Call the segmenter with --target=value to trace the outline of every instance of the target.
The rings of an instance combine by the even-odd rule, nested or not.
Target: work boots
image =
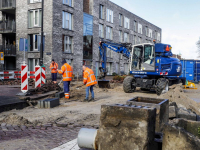
[[[90,99],[86,98],[82,101],[85,102],[89,102],[89,100]]]
[[[94,102],[95,101],[94,98],[91,98],[89,101],[89,102],[92,101]]]

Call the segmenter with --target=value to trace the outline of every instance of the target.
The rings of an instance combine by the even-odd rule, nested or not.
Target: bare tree
[[[196,44],[198,49],[197,50],[199,56],[200,58],[200,37]]]

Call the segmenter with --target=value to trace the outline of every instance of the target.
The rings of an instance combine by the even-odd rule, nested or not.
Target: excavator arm
[[[129,58],[131,54],[130,53],[132,45],[131,43],[115,43],[108,41],[100,41],[99,45],[100,63],[100,68],[99,66],[100,74],[99,79],[103,79],[101,80],[99,80],[99,87],[101,82],[101,85],[105,85],[110,82],[106,80],[105,79],[107,72],[106,65],[107,59],[107,55],[106,57],[107,51],[106,53],[107,48],[108,48],[113,51],[117,53],[119,53],[123,54],[124,57]],[[101,86],[104,87],[106,86]]]

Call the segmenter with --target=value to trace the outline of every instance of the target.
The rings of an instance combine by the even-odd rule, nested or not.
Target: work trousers
[[[94,85],[90,86],[89,85],[86,89],[86,99],[90,98],[89,97],[89,90],[90,90],[92,98],[94,98],[94,93],[93,89]]]
[[[70,81],[63,81],[64,88],[65,98],[68,99],[69,99],[70,95],[70,91],[69,87],[70,85]]]
[[[52,75],[52,81],[56,81],[57,79],[57,73],[51,73]]]

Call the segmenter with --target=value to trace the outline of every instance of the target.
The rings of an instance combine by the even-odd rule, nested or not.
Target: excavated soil
[[[38,106],[32,107],[28,107],[24,109],[20,110],[13,110],[1,113],[0,114],[0,123],[4,122],[10,124],[25,125],[29,124],[38,125],[49,123],[49,122],[54,123],[58,122],[70,124],[94,125],[98,125],[101,111],[101,105],[108,104],[114,104],[118,103],[125,104],[127,100],[137,96],[149,97],[154,98],[162,98],[169,99],[170,102],[176,102],[179,107],[184,107],[193,111],[200,115],[200,104],[192,100],[190,97],[192,94],[184,93],[184,91],[180,85],[170,87],[169,91],[161,96],[157,96],[155,92],[146,91],[142,91],[138,87],[134,93],[124,93],[122,84],[118,83],[111,83],[111,89],[101,89],[96,86],[94,87],[95,97],[95,102],[82,102],[85,97],[85,92],[86,86],[78,87],[82,82],[74,81],[70,87],[71,91],[70,93],[72,96],[69,101],[63,98],[60,101],[61,106],[50,109],[41,109],[36,107]],[[199,92],[200,88],[193,94],[196,94],[196,97],[200,96]],[[62,88],[62,83],[60,85]]]
[[[177,86],[172,86],[168,92],[160,96],[160,98],[170,99],[169,100],[169,102],[176,102],[178,106],[179,107],[183,107],[192,111],[199,115],[200,115],[200,104],[196,102],[189,97],[188,98],[187,93],[185,93],[182,87],[182,85],[175,85]],[[196,94],[198,94],[197,92]]]

